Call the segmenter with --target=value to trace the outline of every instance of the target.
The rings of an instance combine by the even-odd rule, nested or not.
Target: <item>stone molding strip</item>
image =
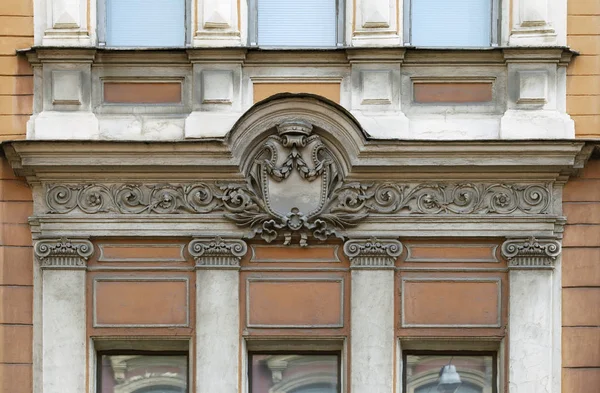
[[[247,245],[244,241],[237,239],[229,239],[218,236],[212,238],[200,238],[192,240],[187,247],[190,254],[194,259],[196,263],[196,268],[227,269],[239,269],[241,258],[246,254],[248,249]]]
[[[555,260],[561,254],[561,246],[560,242],[552,238],[537,238],[532,236],[528,238],[509,239],[503,243],[501,248],[502,254],[508,261],[509,268],[514,269],[553,269]]]
[[[403,249],[402,245],[398,240],[392,239],[380,239],[373,237],[366,239],[351,239],[344,243],[344,253],[349,257],[352,268],[360,268],[377,269],[394,268],[396,259],[401,254]]]
[[[63,238],[42,239],[37,241],[34,246],[34,253],[42,268],[49,269],[85,269],[89,258],[94,254],[94,245],[87,239],[70,238],[62,237]]]

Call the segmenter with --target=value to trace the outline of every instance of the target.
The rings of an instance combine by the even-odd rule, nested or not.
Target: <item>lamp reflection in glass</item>
[[[449,364],[442,367],[439,374],[439,381],[437,387],[437,391],[444,393],[454,393],[458,388],[461,384],[460,376],[456,370],[456,366]]]

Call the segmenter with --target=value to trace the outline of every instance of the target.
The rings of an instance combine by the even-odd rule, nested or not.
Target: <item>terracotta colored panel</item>
[[[17,179],[17,178],[14,173],[12,168],[7,160],[3,158],[0,158],[0,179],[3,180],[13,180]]]
[[[567,202],[574,201],[586,201],[595,202],[600,201],[600,180],[592,179],[574,179],[566,184],[563,194],[563,201]]]
[[[414,279],[404,279],[402,293],[402,326],[407,327],[455,327],[466,326],[495,327],[500,326],[501,321],[500,310],[500,281],[469,281],[457,279],[438,279],[434,280]]]
[[[600,160],[596,159],[590,159],[585,166],[580,174],[580,178],[587,179],[600,179]],[[600,116],[598,116],[598,132],[600,132]]]
[[[578,286],[600,286],[600,248],[564,248],[562,252],[562,283],[563,287]]]
[[[33,287],[0,286],[0,323],[13,324],[32,324],[33,295]]]
[[[564,327],[562,330],[563,334],[562,341],[562,355],[563,367],[600,367],[600,327]]]
[[[590,247],[600,246],[600,225],[567,225],[564,232],[563,245],[565,247]]]
[[[492,83],[481,82],[467,83],[419,83],[413,83],[414,101],[418,103],[461,103],[484,102],[492,101]]]
[[[181,103],[182,93],[182,85],[178,82],[104,82],[103,86],[104,98],[104,102],[109,103],[132,104],[166,104]]]
[[[275,278],[267,280],[249,279],[247,286],[247,327],[343,327],[343,282],[338,278],[325,280],[308,279],[304,280],[292,279],[280,279]]]
[[[7,135],[15,137],[17,139],[15,136],[20,135],[25,135],[26,131],[26,124],[29,119],[29,115],[0,115],[0,135]]]
[[[567,75],[598,75],[600,71],[600,55],[591,55],[586,53],[582,53],[582,55],[575,57],[573,61],[569,65],[567,69]],[[574,50],[578,50],[578,48],[573,48]]]
[[[575,115],[571,116],[575,123],[575,129],[577,137],[593,136],[596,137],[600,136],[600,115]]]
[[[0,182],[0,201],[32,201],[32,192],[28,185],[24,181],[18,180],[4,180]]]
[[[25,56],[18,56],[15,55],[11,56],[0,56],[0,75],[33,75],[33,71],[28,61]]]
[[[563,205],[563,212],[567,219],[567,224],[600,224],[600,204],[591,202],[565,202]]]
[[[307,247],[291,246],[285,247],[262,245],[251,245],[251,257],[250,262],[341,262],[337,254],[339,246],[315,246]]]
[[[28,217],[33,214],[33,204],[30,202],[0,202],[0,222],[7,223],[15,223],[28,224]]]
[[[32,246],[32,238],[29,224],[0,224],[0,246]]]
[[[32,327],[27,325],[0,325],[0,363],[32,363]]]
[[[562,292],[563,296],[562,314],[563,316],[563,326],[600,326],[600,287],[596,288],[564,288]]]
[[[32,366],[27,364],[0,364],[0,391],[14,393],[32,393],[32,383],[33,379]]]
[[[0,115],[11,115],[15,114],[26,115],[32,113],[33,96],[29,95],[10,95],[8,96],[0,96]]]
[[[340,102],[340,83],[265,83],[255,82],[253,85],[254,103],[255,103],[276,94],[285,92],[294,93],[309,93],[319,95],[339,104]]]
[[[405,262],[499,262],[495,253],[497,248],[497,244],[459,244],[429,243],[415,244],[405,243],[408,253]]]
[[[28,247],[0,247],[0,285],[33,285],[33,255],[32,248]]]
[[[177,261],[184,262],[183,250],[184,246],[183,244],[98,244],[101,254],[98,260],[99,262],[130,261]]]
[[[125,326],[153,327],[166,326],[189,326],[189,312],[188,308],[189,298],[188,282],[186,280],[160,279],[145,280],[125,279],[120,280],[111,278],[103,280],[97,279],[94,284],[94,326],[98,327]]]
[[[30,16],[2,16],[0,13],[0,36],[6,35],[7,36],[33,36],[33,18]]]
[[[574,369],[564,368],[562,374],[562,393],[597,393],[600,385],[600,368],[580,369]]]

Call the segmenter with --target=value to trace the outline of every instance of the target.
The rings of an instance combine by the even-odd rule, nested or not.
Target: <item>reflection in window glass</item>
[[[172,356],[164,355],[157,356],[151,355],[100,355],[99,392],[104,393],[187,393],[187,355],[176,355]]]
[[[405,379],[406,383],[404,392],[411,393],[495,393],[495,381],[494,358],[491,354],[486,356],[476,355],[469,356],[463,355],[428,355],[406,355]]]
[[[331,355],[261,354],[250,354],[251,372],[251,393],[339,393],[339,356]]]

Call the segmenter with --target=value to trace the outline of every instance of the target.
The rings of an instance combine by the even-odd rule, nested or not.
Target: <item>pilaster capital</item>
[[[34,253],[42,268],[49,269],[85,269],[88,259],[94,254],[94,246],[88,239],[62,237],[62,238],[41,239],[36,242],[34,246]]]
[[[553,238],[537,238],[532,236],[528,238],[521,238],[509,239],[503,243],[501,249],[502,255],[506,258],[511,269],[550,269],[554,268],[554,263],[561,251],[561,246],[560,242]]]
[[[190,254],[194,259],[196,263],[196,268],[231,269],[235,269],[239,268],[239,263],[241,259],[246,253],[248,248],[246,243],[239,239],[223,238],[220,236],[209,238],[200,238],[192,240],[187,247]]]
[[[389,268],[393,268],[396,259],[401,253],[403,248],[401,243],[395,239],[381,239],[373,237],[361,239],[351,239],[344,243],[344,253],[350,258],[352,268],[369,268],[374,269]]]

